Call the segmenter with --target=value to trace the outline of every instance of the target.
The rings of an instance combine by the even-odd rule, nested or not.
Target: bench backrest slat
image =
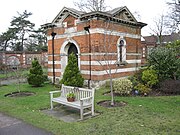
[[[67,94],[70,93],[75,93],[76,97],[76,100],[81,100],[79,99],[85,98],[92,97],[93,93],[94,92],[90,89],[81,88],[69,86],[64,86],[66,85],[62,84],[61,93],[62,91],[61,96],[62,97],[66,98]]]

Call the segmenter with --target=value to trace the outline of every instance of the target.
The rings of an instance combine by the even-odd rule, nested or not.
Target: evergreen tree
[[[18,11],[18,16],[14,16],[11,22],[9,23],[11,24],[7,31],[0,34],[0,51],[7,51],[7,49],[11,49],[13,51],[47,51],[47,39],[44,31],[42,28],[38,28],[36,31],[34,28],[35,24],[30,21],[29,18],[32,14],[31,12],[27,12],[26,9],[23,13],[19,13]]]
[[[12,46],[13,44],[13,40],[16,40],[17,38],[16,33],[16,29],[12,28],[8,28],[8,30],[7,31],[2,33],[0,36],[0,47],[1,49],[0,50],[3,51],[7,51],[7,48]]]
[[[39,87],[40,85],[41,87],[44,82],[43,71],[41,66],[36,58],[32,61],[32,68],[30,69],[30,73],[28,75],[28,83],[33,86]]]
[[[83,86],[84,78],[82,78],[82,76],[79,70],[77,62],[77,59],[74,53],[71,53],[69,56],[68,60],[68,64],[65,69],[65,72],[64,72],[62,80],[61,79],[60,83],[63,84],[70,86],[81,87]]]
[[[16,42],[17,42],[18,47],[14,47],[16,48],[13,50],[18,51],[23,51],[24,49],[24,43],[27,39],[28,35],[32,32],[33,32],[35,24],[28,20],[28,19],[32,14],[31,12],[27,12],[26,9],[22,14],[18,12],[18,17],[13,17],[13,20],[11,22],[11,28],[15,29],[16,31],[16,35],[18,38]]]
[[[32,34],[31,34],[27,40],[25,45],[25,49],[28,51],[38,51],[38,52],[40,51],[47,52],[48,49],[47,44],[47,38],[45,34],[45,33],[42,28],[37,29],[39,30],[34,30]]]

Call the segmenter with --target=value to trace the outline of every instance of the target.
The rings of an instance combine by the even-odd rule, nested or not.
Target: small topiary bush
[[[148,87],[153,88],[151,87],[157,85],[159,81],[158,80],[158,75],[157,75],[155,70],[151,69],[147,69],[143,71],[142,74],[142,80],[144,83],[144,85],[145,83]]]
[[[180,80],[166,80],[160,83],[160,91],[161,91],[167,94],[180,94]]]
[[[115,92],[120,94],[121,95],[129,95],[131,93],[132,89],[132,82],[128,79],[124,78],[126,79],[119,79],[114,81],[113,84],[113,88]]]
[[[77,59],[74,53],[71,53],[69,57],[68,58],[68,63],[65,69],[65,71],[63,75],[63,77],[60,81],[60,84],[68,85],[69,86],[82,87],[84,82],[84,79],[81,74],[78,67],[77,63]]]
[[[48,81],[48,76],[45,74],[43,74],[43,77],[44,81]]]
[[[29,71],[31,73],[28,74],[28,78],[27,79],[29,84],[36,87],[42,86],[45,80],[44,76],[43,75],[43,71],[41,66],[36,58],[32,61],[32,66]]]
[[[148,92],[151,92],[151,88],[150,88],[146,85],[140,83],[138,84],[133,88],[136,90],[142,95],[146,95],[150,93]]]

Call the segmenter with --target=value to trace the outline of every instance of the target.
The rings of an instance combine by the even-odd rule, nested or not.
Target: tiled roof
[[[62,22],[68,14],[70,14],[77,18],[82,20],[86,20],[90,18],[97,17],[101,17],[106,19],[109,18],[113,21],[119,22],[120,23],[129,24],[131,25],[143,27],[147,25],[147,24],[141,22],[137,22],[137,21],[126,6],[122,7],[120,7],[113,9],[109,11],[104,12],[100,11],[95,11],[87,13],[80,11],[77,10],[73,8],[69,8],[65,7],[60,11],[51,23],[48,23],[41,26],[45,28],[52,27],[53,24],[60,22]],[[123,18],[118,17],[118,14],[121,13],[122,11],[124,16],[125,14],[126,18],[125,19]]]
[[[157,41],[157,36],[153,35],[151,36],[146,36],[142,37],[144,38],[146,43],[156,43]]]
[[[178,40],[180,40],[180,33],[173,33],[170,35],[162,35],[162,43],[167,43],[172,42]],[[158,42],[158,37],[154,35],[150,36],[144,36],[145,42],[148,43],[152,43],[157,44]]]
[[[69,9],[74,12],[80,15],[85,14],[85,12],[77,10],[73,8],[66,8]]]
[[[180,40],[180,33],[173,33],[170,35],[163,35],[163,39],[162,37],[163,42],[167,42],[165,43],[172,42],[178,40]]]

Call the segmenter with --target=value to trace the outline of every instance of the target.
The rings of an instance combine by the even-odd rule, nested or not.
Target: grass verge
[[[43,87],[36,88],[32,87],[27,84],[21,84],[21,91],[29,91],[37,93],[33,96],[16,98],[8,97],[4,97],[5,94],[16,91],[13,85],[5,86],[0,87],[0,112],[13,116],[38,127],[43,128],[51,132],[56,135],[111,135],[150,135],[170,135],[168,134],[175,135],[180,134],[180,96],[149,97],[115,97],[115,100],[124,101],[128,103],[126,107],[106,108],[102,107],[96,104],[95,105],[95,110],[101,113],[99,116],[83,121],[71,123],[66,123],[48,115],[42,113],[41,109],[48,108],[50,107],[49,98],[49,93],[53,88],[52,86],[47,84]],[[108,90],[104,88],[98,89],[95,94],[95,103],[99,101],[106,100],[110,99],[110,96],[101,95],[104,92]]]

